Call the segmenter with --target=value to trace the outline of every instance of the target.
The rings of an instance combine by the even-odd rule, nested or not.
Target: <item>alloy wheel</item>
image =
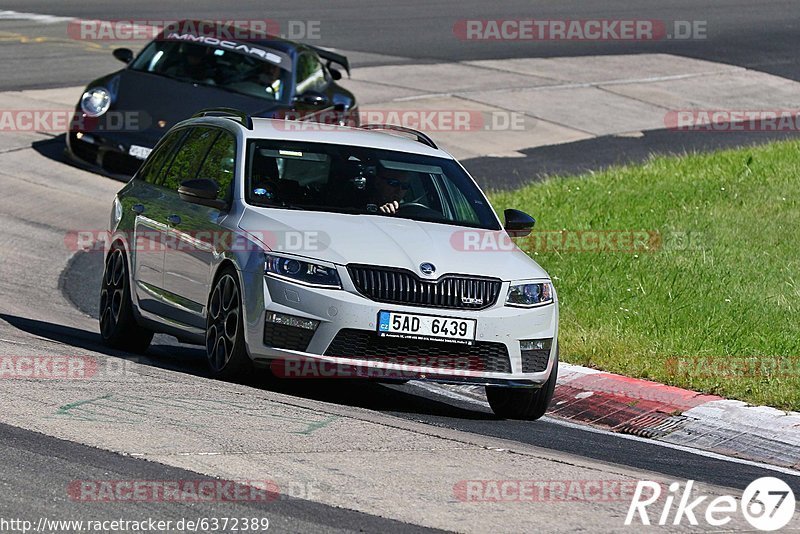
[[[127,283],[125,262],[122,251],[118,249],[108,255],[106,262],[101,290],[100,309],[100,324],[102,336],[106,339],[110,338],[119,322]]]
[[[240,320],[239,290],[236,282],[230,274],[224,274],[217,282],[212,292],[209,304],[206,337],[207,356],[212,370],[218,372],[223,370],[229,361],[234,351]]]

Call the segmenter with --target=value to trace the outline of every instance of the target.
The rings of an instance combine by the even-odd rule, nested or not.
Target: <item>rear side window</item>
[[[325,75],[322,65],[314,55],[308,53],[304,53],[298,58],[297,69],[297,81],[296,94],[302,94],[309,90],[320,91],[324,91],[327,85],[327,81]]]
[[[137,174],[137,178],[151,184],[160,184],[161,172],[167,162],[167,165],[174,152],[175,148],[186,133],[187,130],[181,129],[168,134],[147,159],[145,163]]]
[[[220,187],[220,192],[218,196],[221,199],[231,200],[232,196],[232,189],[235,172],[236,150],[236,139],[231,133],[223,131],[219,136],[211,147],[197,175],[197,178],[204,179],[210,179],[216,181]]]
[[[164,178],[162,185],[170,189],[177,190],[183,181],[194,179],[210,147],[219,134],[219,130],[205,127],[196,127],[189,133],[184,142],[176,154]]]

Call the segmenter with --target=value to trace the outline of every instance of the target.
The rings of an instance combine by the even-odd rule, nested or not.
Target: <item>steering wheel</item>
[[[432,209],[427,206],[421,203],[417,202],[408,202],[410,203],[405,203],[399,206],[398,211],[403,210],[407,208],[411,208],[418,209],[420,208],[433,211]]]
[[[443,217],[441,213],[423,204],[416,202],[410,202],[401,205],[396,212],[409,216],[417,216],[429,219],[433,218],[440,219]]]

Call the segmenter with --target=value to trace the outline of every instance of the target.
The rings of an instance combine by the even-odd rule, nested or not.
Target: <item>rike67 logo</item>
[[[698,518],[704,520],[706,524],[715,527],[722,527],[730,523],[735,515],[739,512],[751,526],[760,531],[773,531],[783,528],[792,520],[796,505],[794,493],[786,483],[776,477],[762,477],[749,484],[743,493],[739,503],[735,497],[728,495],[718,496],[707,502],[708,495],[692,495],[694,481],[690,480],[682,487],[677,481],[669,485],[667,494],[663,500],[663,506],[654,504],[662,497],[662,485],[651,481],[638,481],[625,521],[625,525],[631,525],[637,515],[642,525],[651,525],[650,513],[656,512],[652,522],[659,525],[680,525],[684,520],[694,527],[700,525]]]

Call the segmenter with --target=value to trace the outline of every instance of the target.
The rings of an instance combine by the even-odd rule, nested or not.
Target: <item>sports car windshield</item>
[[[214,86],[221,89],[273,101],[286,102],[289,97],[290,72],[278,65],[265,59],[231,50],[195,43],[172,41],[154,41],[147,46],[131,65],[132,70],[150,73],[202,85]]]
[[[376,214],[415,220],[497,230],[501,228],[486,198],[462,168],[454,160],[371,148],[265,140],[251,140],[248,146],[246,180],[246,202],[254,206],[361,214]]]

